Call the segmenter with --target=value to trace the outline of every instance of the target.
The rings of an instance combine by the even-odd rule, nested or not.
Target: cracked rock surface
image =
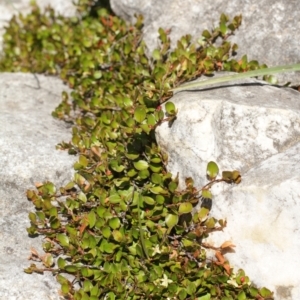
[[[33,210],[33,205],[26,198],[26,189],[35,189],[34,182],[53,181],[58,187],[67,183],[72,179],[73,171],[72,167],[77,157],[68,155],[65,151],[56,150],[55,146],[62,141],[68,142],[71,138],[71,129],[64,123],[53,118],[51,113],[61,100],[61,92],[68,89],[58,78],[39,75],[16,73],[0,73],[0,222],[1,226],[0,237],[0,299],[15,300],[24,299],[28,300],[45,299],[58,300],[59,285],[50,273],[42,275],[35,274],[29,275],[24,273],[23,269],[29,267],[30,263],[27,259],[30,254],[30,248],[33,247],[42,253],[42,238],[29,238],[26,229],[30,224],[28,217],[28,213]]]
[[[242,182],[238,185],[218,184],[212,187],[213,201],[211,216],[219,219],[226,219],[228,223],[223,232],[214,232],[204,241],[218,248],[226,241],[231,241],[235,246],[235,253],[227,253],[226,257],[236,271],[241,267],[254,283],[261,287],[265,286],[274,291],[276,300],[289,300],[300,299],[300,258],[300,241],[299,236],[300,224],[300,93],[294,90],[266,85],[264,82],[249,79],[220,85],[196,91],[180,92],[170,99],[178,110],[177,118],[170,128],[166,122],[157,128],[156,135],[160,147],[168,153],[169,159],[167,169],[175,176],[179,172],[180,187],[184,187],[184,178],[189,177],[194,178],[196,189],[200,188],[207,183],[205,176],[207,162],[214,160],[219,166],[221,171],[238,169],[242,176]]]

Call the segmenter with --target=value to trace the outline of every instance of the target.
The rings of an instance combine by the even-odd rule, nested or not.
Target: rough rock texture
[[[207,163],[211,160],[217,162],[221,170],[241,170],[242,182],[238,185],[221,184],[214,186],[212,190],[214,197],[211,215],[219,219],[227,219],[228,225],[223,232],[214,233],[205,241],[219,247],[225,240],[230,240],[236,245],[235,252],[225,255],[236,269],[243,268],[252,280],[260,286],[266,286],[274,291],[276,300],[289,300],[300,299],[300,261],[299,257],[300,247],[299,233],[300,227],[300,156],[300,94],[293,90],[273,87],[254,80],[244,80],[239,82],[203,90],[177,93],[171,100],[178,109],[178,116],[171,128],[165,123],[157,129],[156,134],[159,145],[169,154],[168,169],[175,175],[179,172],[181,184],[185,177],[193,177],[198,189],[206,183],[205,172]]]
[[[16,15],[20,13],[25,14],[30,12],[30,0],[0,0],[0,51],[2,48],[2,36],[4,32],[4,28],[13,15]],[[75,15],[75,7],[72,3],[72,0],[63,0],[65,1],[57,0],[36,0],[36,2],[41,8],[45,8],[46,6],[50,5],[59,13],[65,16],[71,16]]]
[[[217,0],[213,1],[205,0],[171,0],[111,0],[111,6],[115,13],[129,21],[134,21],[134,14],[140,14],[144,15],[145,21],[144,33],[146,42],[150,49],[154,49],[158,44],[158,35],[157,31],[159,27],[172,30],[171,37],[174,43],[183,35],[189,33],[195,37],[199,37],[204,29],[210,29],[218,25],[220,14],[224,13],[232,17],[239,14],[243,15],[243,22],[241,27],[231,41],[235,42],[239,45],[238,56],[247,54],[249,59],[254,59],[269,66],[273,66],[287,64],[299,63],[300,59],[300,54],[299,50],[300,46],[299,16],[300,8],[298,0],[281,0],[275,1],[271,0],[251,1],[229,1]],[[300,84],[300,72],[296,73],[285,73],[276,77],[282,82],[292,81],[295,84]]]
[[[35,77],[31,74],[18,74],[0,73],[0,222],[1,226],[0,237],[0,299],[14,300],[21,299],[31,300],[46,299],[57,300],[59,287],[55,279],[51,274],[39,275],[35,274],[29,275],[22,271],[31,264],[27,259],[30,253],[30,246],[42,252],[42,238],[29,238],[25,229],[30,225],[28,218],[28,212],[33,210],[33,206],[26,198],[26,189],[34,189],[34,182],[52,181],[59,186],[68,182],[72,179],[72,166],[76,158],[54,148],[61,141],[69,141],[71,137],[71,130],[62,122],[56,120],[51,116],[51,112],[61,102],[61,92],[68,89],[59,79],[52,77],[39,76]]]

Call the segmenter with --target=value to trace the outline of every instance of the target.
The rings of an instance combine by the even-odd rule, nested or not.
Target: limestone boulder
[[[69,182],[73,177],[72,167],[77,157],[68,155],[65,151],[56,150],[56,145],[62,141],[68,142],[71,138],[71,129],[64,123],[53,118],[51,113],[61,100],[61,92],[68,89],[59,79],[40,75],[0,73],[0,222],[1,226],[0,237],[0,299],[14,300],[19,299],[33,300],[44,299],[59,300],[58,291],[60,287],[55,278],[50,273],[42,275],[35,274],[29,275],[22,271],[32,263],[28,259],[31,247],[36,248],[42,255],[42,238],[30,238],[25,228],[31,226],[27,214],[34,209],[32,203],[26,199],[26,189],[34,189],[35,182],[51,181],[60,186]]]
[[[267,287],[274,291],[276,300],[287,300],[300,299],[300,261],[299,257],[300,249],[299,231],[300,227],[300,94],[294,90],[269,86],[262,82],[250,79],[199,90],[179,92],[170,99],[178,110],[178,117],[170,128],[166,122],[155,130],[159,146],[168,153],[169,159],[167,168],[175,177],[178,171],[181,188],[186,177],[193,177],[196,187],[201,188],[206,182],[206,165],[211,160],[217,162],[221,171],[238,169],[242,175],[242,181],[238,186],[221,183],[211,188],[214,198],[210,214],[218,219],[226,219],[228,224],[223,232],[213,233],[204,241],[218,248],[224,241],[231,241],[235,246],[235,252],[225,254],[236,271],[241,267],[255,284]]]
[[[298,0],[280,0],[276,1],[268,0],[240,1],[236,0],[230,1],[217,0],[213,1],[205,0],[171,0],[111,0],[111,6],[115,13],[129,21],[133,22],[135,18],[134,15],[143,14],[145,21],[144,34],[144,38],[150,50],[155,49],[158,45],[158,28],[171,29],[170,35],[174,45],[181,36],[187,34],[192,34],[196,39],[201,36],[203,30],[212,28],[218,26],[220,16],[223,12],[232,18],[236,15],[242,14],[243,18],[242,26],[230,40],[238,44],[239,46],[237,59],[246,53],[250,60],[257,60],[261,63],[265,63],[269,66],[273,66],[287,64],[299,63],[300,59],[299,44],[300,39],[299,24],[299,16],[300,8]],[[286,73],[276,76],[282,82],[290,81],[296,85],[300,85],[300,72],[296,73]]]

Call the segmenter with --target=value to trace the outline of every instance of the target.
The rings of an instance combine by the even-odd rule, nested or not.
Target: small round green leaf
[[[43,264],[48,268],[52,266],[54,262],[53,256],[49,253],[46,253],[44,257],[43,258]]]
[[[161,162],[161,158],[159,157],[153,157],[152,159],[151,157],[151,162],[156,163],[160,163]]]
[[[136,108],[134,114],[134,119],[139,123],[143,122],[146,117],[146,109],[144,107],[140,106]]]
[[[162,182],[162,177],[161,175],[156,173],[152,173],[151,177],[151,181],[156,184],[161,184]]]
[[[69,266],[65,266],[65,271],[69,273],[73,273],[77,272],[78,268],[74,265],[67,265]]]
[[[172,115],[176,114],[176,110],[175,106],[173,102],[168,102],[165,104],[166,112],[170,115]]]
[[[69,284],[65,283],[64,282],[61,286],[61,290],[63,294],[68,294],[70,290],[70,288],[71,288]]]
[[[142,179],[147,179],[150,175],[150,173],[148,169],[144,169],[146,170],[142,170],[138,172],[138,176]]]
[[[79,192],[78,197],[78,199],[85,203],[87,202],[87,198],[85,194],[83,192]]]
[[[196,285],[192,282],[191,282],[187,284],[187,289],[186,289],[188,294],[191,295],[193,295],[196,291]]]
[[[35,223],[36,221],[36,214],[32,212],[29,213],[29,218],[31,222]]]
[[[149,205],[154,205],[156,203],[154,199],[150,197],[144,196],[143,199],[143,201]]]
[[[185,300],[187,297],[187,293],[185,289],[181,289],[179,293],[178,294],[179,299],[181,300]]]
[[[138,160],[140,161],[134,162],[134,167],[138,170],[140,171],[143,170],[147,169],[149,165],[148,164],[147,162],[143,160]]]
[[[211,190],[202,190],[202,197],[206,199],[212,199],[212,195],[210,191]]]
[[[115,241],[120,242],[122,241],[124,237],[122,233],[120,233],[122,232],[118,230],[114,230],[112,233],[113,237]]]
[[[53,219],[50,223],[51,228],[54,229],[58,229],[61,225],[61,224],[57,218],[53,218]]]
[[[240,300],[246,300],[247,299],[246,295],[244,291],[242,291],[238,294],[237,299]]]
[[[241,176],[239,171],[235,170],[232,172],[232,178],[235,184],[239,184],[241,181]]]
[[[138,158],[140,154],[138,153],[125,153],[125,156],[130,159],[133,160],[137,159]]]
[[[111,168],[115,171],[117,172],[121,172],[126,168],[122,165],[119,165],[119,162],[116,160],[112,160],[110,163]]]
[[[111,235],[111,231],[109,227],[103,227],[101,233],[102,231],[102,235],[106,238],[109,238]]]
[[[91,228],[93,228],[96,222],[96,215],[94,211],[91,211],[88,215],[88,219],[90,229]]]
[[[65,190],[69,190],[73,188],[75,184],[73,181],[69,182],[64,188]]]
[[[161,195],[157,194],[159,195],[156,195],[155,200],[156,198],[156,203],[159,204],[164,204],[165,200],[165,197]]]
[[[69,240],[68,236],[67,236],[64,234],[57,234],[57,236],[56,237],[59,242],[61,246],[65,247],[69,246]]]
[[[159,173],[161,171],[162,167],[160,163],[151,163],[150,166],[151,171],[156,172],[154,173]]]
[[[114,217],[109,220],[109,225],[112,229],[116,229],[119,228],[121,223],[119,218],[118,217]]]
[[[215,162],[211,161],[210,161],[207,166],[207,171],[206,171],[208,179],[211,180],[215,180],[215,179],[217,176],[219,172],[219,168],[217,164]]]
[[[201,207],[201,208],[198,212],[198,219],[201,221],[205,220],[207,217],[209,213],[209,209],[205,208],[206,207]]]
[[[209,293],[203,296],[197,298],[199,299],[196,300],[211,300],[211,294]]]
[[[184,203],[180,204],[178,212],[181,214],[190,213],[192,211],[193,207],[191,203],[187,202],[188,203]]]
[[[168,227],[168,228],[172,228],[176,225],[177,225],[179,219],[178,215],[170,214],[168,214],[165,219],[165,222]]]
[[[268,289],[264,287],[259,290],[261,296],[263,297],[267,297],[272,296],[272,292]]]
[[[100,71],[95,71],[93,75],[95,79],[100,79],[102,76],[102,72]]]
[[[66,262],[63,258],[59,257],[57,261],[57,264],[60,269],[63,269],[65,267],[66,263]]]
[[[127,176],[132,177],[134,177],[137,173],[138,172],[134,169],[130,169],[127,173]]]
[[[231,182],[233,179],[233,175],[231,171],[223,171],[222,174],[222,178],[223,180]]]
[[[109,197],[109,202],[113,204],[116,204],[120,202],[121,200],[121,196],[120,198],[119,194],[114,194]]]
[[[177,188],[178,184],[176,182],[172,181],[168,184],[169,191],[170,190],[173,194]]]
[[[157,194],[163,194],[161,195],[165,194],[168,194],[168,192],[161,187],[159,186],[154,186],[156,187],[151,187],[150,190],[152,193]]]
[[[214,218],[210,218],[205,221],[205,225],[206,227],[211,229],[215,227],[216,221]]]
[[[108,243],[104,243],[103,248],[106,253],[113,253],[115,247],[116,246],[112,243],[106,242]]]
[[[161,58],[160,51],[159,49],[155,49],[152,53],[152,57],[156,60],[159,60]]]

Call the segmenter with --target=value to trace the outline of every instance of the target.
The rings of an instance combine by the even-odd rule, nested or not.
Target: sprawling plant
[[[4,53],[0,63],[0,71],[20,71],[57,75],[73,90],[70,96],[64,91],[61,103],[52,116],[73,123],[72,142],[62,142],[58,147],[78,156],[73,180],[63,187],[56,187],[51,181],[37,185],[36,189],[27,191],[27,197],[35,207],[35,211],[28,213],[31,225],[27,230],[30,235],[43,235],[45,255],[41,255],[32,249],[32,259],[42,263],[33,263],[24,271],[28,273],[49,271],[54,274],[61,285],[61,293],[65,298],[78,300],[117,299],[271,299],[272,295],[267,289],[254,287],[242,270],[234,271],[223,256],[223,249],[234,246],[227,242],[215,249],[216,258],[206,258],[207,244],[202,242],[210,232],[222,229],[227,223],[209,216],[209,207],[195,208],[201,199],[212,200],[210,188],[213,184],[240,183],[241,177],[237,171],[223,172],[222,178],[216,179],[219,171],[215,162],[208,162],[207,175],[199,169],[199,176],[208,176],[208,184],[197,190],[191,178],[186,178],[186,189],[178,190],[178,178],[169,173],[166,168],[168,157],[157,145],[154,131],[163,122],[169,122],[170,127],[176,119],[177,110],[172,102],[167,102],[165,114],[160,106],[172,96],[171,89],[178,87],[181,83],[221,70],[241,72],[261,68],[256,61],[248,62],[245,55],[239,62],[230,57],[237,51],[237,45],[231,45],[228,39],[241,24],[241,15],[230,21],[225,14],[221,16],[219,26],[210,32],[205,30],[197,43],[192,43],[190,34],[182,37],[174,50],[170,50],[170,41],[167,30],[159,29],[160,47],[149,54],[142,39],[142,18],[138,16],[135,25],[129,25],[103,8],[91,8],[89,0],[79,4],[78,17],[68,18],[57,15],[51,7],[42,13],[37,6],[33,6],[32,14],[12,18],[4,36]]]

